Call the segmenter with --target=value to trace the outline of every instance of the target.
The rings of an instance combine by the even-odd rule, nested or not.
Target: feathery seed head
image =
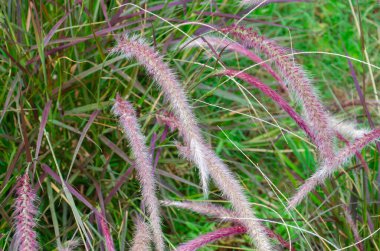
[[[115,103],[112,109],[112,110],[116,116],[123,116],[136,117],[136,113],[133,107],[130,103],[123,100],[119,94],[116,94]]]
[[[200,130],[198,126],[189,104],[184,90],[172,73],[168,65],[163,62],[161,57],[149,46],[127,39],[123,39],[115,49],[115,50],[134,57],[141,64],[146,68],[150,75],[152,75],[158,85],[161,87],[166,98],[171,104],[173,111],[179,122],[179,128],[184,128],[183,133],[184,142],[190,149],[192,160],[200,170],[201,178],[204,191],[207,191],[207,183],[209,174],[213,177],[214,181],[224,194],[231,202],[241,218],[245,218],[244,223],[248,230],[248,232],[260,251],[271,250],[271,244],[265,233],[264,229],[255,217],[239,183],[229,169],[204,141]],[[140,178],[142,183],[145,179]],[[138,151],[133,151],[137,155]]]
[[[159,124],[168,126],[172,132],[176,130],[177,128],[180,132],[181,131],[179,127],[180,123],[179,123],[177,118],[174,115],[174,114],[165,110],[165,111],[162,112],[156,115],[156,119]]]
[[[312,85],[305,71],[299,65],[295,63],[288,50],[278,45],[273,41],[261,36],[256,32],[241,26],[229,26],[220,30],[226,34],[230,34],[235,37],[246,46],[257,50],[273,60],[275,64],[289,88],[290,93],[296,97],[302,105],[305,116],[305,120],[309,123],[310,127],[315,135],[315,143],[318,148],[321,162],[322,161],[333,158],[334,149],[333,144],[334,132],[329,121],[329,115],[320,101],[316,92]]]
[[[140,64],[144,66],[149,74],[153,77],[155,81],[161,88],[164,93],[166,98],[170,103],[173,110],[174,114],[178,119],[178,128],[184,128],[187,130],[180,130],[185,133],[182,135],[187,145],[195,145],[196,147],[191,149],[198,149],[202,140],[202,136],[197,124],[195,117],[192,112],[183,88],[167,64],[163,61],[161,56],[152,48],[140,40],[134,37],[130,38],[125,36],[118,40],[118,45],[114,48],[113,52],[119,52],[128,57],[134,57]],[[192,152],[192,156],[200,171],[201,177],[203,184],[204,193],[207,194],[208,188],[207,189],[208,174],[207,167],[201,156],[198,156],[196,152]]]
[[[145,144],[145,138],[140,129],[135,112],[132,106],[129,102],[124,100],[118,95],[117,95],[113,109],[115,115],[120,117],[120,124],[123,128],[125,135],[128,139],[133,153],[136,159],[136,169],[141,185],[144,204],[149,214],[150,222],[152,229],[155,246],[158,251],[163,251],[165,247],[163,239],[163,234],[161,228],[161,222],[159,208],[159,203],[155,193],[156,186],[155,182],[154,171],[152,164],[152,158],[146,145]]]
[[[150,245],[152,239],[151,238],[151,234],[148,226],[141,217],[137,217],[135,221],[135,234],[134,234],[132,246],[130,250],[132,251],[151,250]]]
[[[361,151],[365,146],[374,141],[380,138],[380,127],[366,134],[362,137],[357,139],[349,145],[342,149],[331,159],[326,160],[316,173],[311,177],[300,187],[296,193],[292,198],[289,203],[288,208],[292,209],[298,205],[307,195],[307,194],[315,189],[319,185],[324,183],[326,179],[330,177],[335,171],[357,152]]]
[[[104,216],[100,214],[95,216],[98,217],[98,221],[100,224],[100,229],[104,239],[105,245],[107,251],[115,251],[113,239],[105,217]]]
[[[26,173],[18,180],[16,193],[17,197],[15,201],[13,214],[15,227],[16,231],[14,236],[17,250],[22,251],[31,251],[38,250],[39,246],[37,240],[37,234],[35,230],[36,225],[36,221],[37,209],[35,205],[37,197],[35,192],[30,183],[29,175]]]
[[[371,131],[366,128],[357,128],[357,125],[354,123],[345,121],[341,121],[333,117],[328,118],[330,119],[331,126],[336,132],[340,133],[345,136],[351,138],[356,139],[362,137]]]

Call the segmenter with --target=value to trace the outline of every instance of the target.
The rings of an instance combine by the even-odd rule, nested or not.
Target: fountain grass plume
[[[130,250],[133,251],[138,251],[147,250],[145,251],[151,250],[151,249],[150,245],[152,240],[148,225],[146,223],[141,217],[137,217],[135,221],[135,231],[131,248]]]
[[[120,124],[125,134],[129,141],[134,156],[136,160],[135,164],[138,176],[141,184],[143,200],[149,214],[150,222],[152,229],[154,242],[157,250],[164,250],[165,248],[161,226],[159,207],[159,202],[155,194],[156,187],[155,183],[154,170],[152,164],[152,158],[146,145],[145,144],[145,138],[142,134],[137,120],[136,113],[132,106],[129,102],[125,101],[117,94],[113,110],[114,114],[119,117]]]
[[[250,50],[242,45],[226,38],[213,36],[205,36],[202,38],[206,41],[200,40],[195,40],[190,42],[187,46],[193,47],[197,47],[201,46],[205,47],[210,45],[217,49],[224,49],[233,51],[247,57],[248,58],[261,66],[277,81],[281,84],[282,88],[286,90],[286,86],[279,75],[271,68],[271,66],[266,63],[258,56]]]
[[[37,239],[37,234],[35,230],[36,224],[36,216],[38,211],[35,204],[37,199],[36,193],[30,184],[30,180],[29,175],[26,173],[18,180],[16,193],[17,197],[14,204],[14,211],[13,215],[15,228],[16,229],[14,238],[16,250],[21,251],[35,251],[39,250],[39,245]]]
[[[355,140],[349,145],[342,149],[331,159],[323,164],[315,174],[311,177],[299,188],[297,192],[292,198],[289,203],[288,207],[293,208],[299,204],[307,195],[307,194],[315,189],[317,185],[323,184],[325,180],[331,176],[334,172],[350,158],[358,152],[362,150],[365,146],[372,142],[376,140],[380,137],[380,128],[372,131],[366,134],[362,137]]]
[[[302,67],[295,63],[288,50],[278,45],[273,41],[268,39],[249,29],[239,26],[229,26],[220,30],[226,34],[230,34],[239,40],[246,47],[255,49],[274,61],[275,64],[288,86],[289,90],[296,98],[302,104],[305,116],[305,120],[309,123],[310,127],[315,134],[315,143],[319,151],[319,156],[322,161],[328,160],[333,158],[334,149],[333,144],[334,132],[329,121],[329,115],[321,103],[306,73],[302,68]]]
[[[165,200],[161,202],[162,205],[168,207],[174,207],[193,211],[194,212],[211,217],[221,219],[219,220],[224,220],[240,222],[238,217],[236,213],[233,211],[224,207],[216,205],[206,202],[198,202],[184,201],[182,202]]]
[[[156,113],[156,118],[157,122],[161,125],[165,125],[169,127],[171,132],[172,132],[178,129],[179,125],[177,118],[171,113],[165,110],[163,110],[163,111],[157,114]]]
[[[174,113],[181,122],[181,127],[186,128],[187,132],[183,135],[185,143],[190,146],[192,150],[192,156],[200,172],[201,179],[203,190],[206,196],[208,193],[208,184],[209,174],[205,159],[201,152],[199,152],[200,146],[204,144],[202,138],[200,130],[197,124],[196,119],[192,112],[183,87],[179,83],[175,75],[159,54],[141,39],[135,36],[129,37],[125,35],[118,38],[118,43],[111,52],[123,54],[126,58],[135,58],[141,65],[145,67],[148,73],[153,77],[155,81],[160,87],[164,93],[166,98],[170,103]]]
[[[204,141],[196,121],[189,104],[184,90],[166,63],[163,62],[162,57],[149,46],[145,44],[142,40],[135,37],[122,36],[118,41],[118,43],[112,52],[117,53],[121,53],[127,57],[132,57],[145,67],[148,73],[153,76],[156,83],[160,86],[171,105],[174,113],[178,120],[179,125],[179,129],[184,128],[181,133],[184,140],[185,145],[189,147],[191,155],[191,159],[200,170],[202,183],[204,190],[207,190],[207,184],[209,173],[216,184],[231,203],[238,214],[242,221],[253,241],[260,251],[273,249],[263,227],[259,221],[255,216],[241,186],[235,177],[223,162]]]

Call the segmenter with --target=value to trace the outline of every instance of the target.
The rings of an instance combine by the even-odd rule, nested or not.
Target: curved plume
[[[31,186],[29,176],[26,172],[19,180],[17,185],[18,185],[16,192],[17,196],[14,206],[14,210],[15,210],[13,214],[15,227],[16,230],[14,238],[15,238],[16,250],[21,251],[35,251],[39,250],[39,245],[37,241],[37,235],[35,230],[36,224],[36,220],[35,218],[38,212],[35,204],[37,196],[34,190]]]
[[[160,203],[164,206],[166,206],[175,207],[183,209],[190,210],[194,212],[223,220],[234,221],[238,222],[239,220],[237,214],[233,211],[226,208],[209,203],[205,202],[194,202],[186,201],[182,202],[165,200]]]
[[[183,135],[185,143],[190,146],[192,150],[192,156],[200,172],[203,189],[205,194],[208,194],[208,189],[207,187],[209,174],[205,159],[200,151],[199,153],[200,145],[204,145],[200,131],[197,125],[196,119],[191,110],[184,90],[179,83],[177,79],[167,64],[163,62],[162,57],[150,47],[145,44],[143,40],[136,37],[128,38],[128,36],[119,37],[118,45],[111,51],[115,53],[121,53],[128,57],[135,57],[139,63],[145,67],[149,74],[153,77],[155,81],[162,89],[166,97],[170,102],[173,108],[173,111],[181,122],[181,126],[186,129],[186,133]]]
[[[147,225],[144,221],[144,220],[139,217],[138,216],[135,222],[135,233],[133,239],[132,246],[130,250],[131,251],[151,250],[150,246],[151,238],[151,234]]]
[[[155,245],[157,250],[164,250],[164,245],[163,236],[160,224],[161,223],[160,219],[159,204],[157,197],[155,195],[155,188],[156,188],[151,156],[145,144],[145,138],[142,134],[136,116],[136,114],[132,106],[129,102],[125,101],[118,95],[117,95],[113,110],[114,114],[119,117],[120,124],[125,134],[129,141],[134,155],[136,159],[135,163],[137,172],[142,188],[142,195],[144,202],[144,204],[148,210],[151,223]]]
[[[362,137],[357,139],[351,144],[342,149],[339,153],[334,156],[334,158],[325,163],[321,168],[300,187],[297,192],[290,201],[288,207],[293,208],[299,204],[307,195],[310,192],[314,190],[317,185],[323,184],[326,179],[330,176],[342,165],[351,157],[361,150],[367,145],[380,137],[380,129],[376,129]]]
[[[192,161],[197,165],[200,170],[203,185],[206,190],[208,172],[211,175],[216,184],[227,198],[230,200],[240,218],[244,218],[242,222],[248,230],[250,236],[257,246],[259,250],[271,250],[271,245],[263,227],[252,211],[249,203],[239,183],[229,169],[204,141],[197,123],[188,103],[185,93],[183,89],[173,74],[168,66],[156,52],[142,41],[138,39],[125,37],[119,39],[118,44],[112,51],[122,53],[128,57],[135,57],[139,63],[142,64],[153,77],[162,90],[173,108],[173,111],[178,119],[179,127],[184,128],[183,133],[184,142],[189,147]]]
[[[238,39],[246,46],[250,48],[253,48],[264,54],[269,58],[273,60],[275,64],[288,86],[290,91],[300,102],[303,106],[305,116],[305,120],[309,122],[311,128],[315,134],[316,145],[318,147],[321,160],[328,160],[333,158],[333,144],[334,132],[329,123],[329,115],[319,100],[315,91],[310,82],[305,71],[293,61],[293,58],[288,55],[289,51],[278,45],[273,41],[259,35],[251,29],[247,29],[240,26],[233,26],[221,29],[225,34],[230,34]]]

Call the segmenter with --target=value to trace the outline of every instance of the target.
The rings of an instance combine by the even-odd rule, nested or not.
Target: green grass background
[[[302,182],[316,170],[315,148],[293,121],[271,101],[247,84],[212,75],[221,67],[201,49],[181,47],[188,41],[183,32],[194,38],[200,26],[196,22],[212,25],[233,24],[232,18],[212,16],[206,12],[222,13],[240,16],[243,9],[236,1],[192,1],[172,7],[164,6],[151,14],[131,4],[123,7],[122,15],[139,14],[114,24],[108,24],[121,8],[122,1],[105,1],[107,19],[102,10],[101,1],[83,1],[82,5],[69,1],[4,1],[0,8],[0,105],[4,116],[0,125],[0,247],[8,251],[13,234],[12,221],[12,188],[28,166],[26,155],[28,151],[34,156],[42,111],[50,99],[53,103],[48,119],[33,182],[39,186],[38,235],[42,250],[55,250],[58,243],[77,238],[83,241],[79,232],[77,214],[91,237],[91,244],[94,250],[100,250],[102,240],[90,209],[77,200],[70,201],[60,185],[48,177],[38,184],[43,172],[40,165],[45,163],[62,176],[95,206],[99,208],[99,197],[94,186],[97,182],[103,197],[107,196],[117,180],[130,166],[101,140],[100,136],[106,137],[130,157],[130,149],[109,109],[117,92],[130,100],[138,111],[141,124],[149,143],[154,134],[161,135],[164,128],[156,123],[155,114],[168,106],[151,78],[133,61],[108,53],[115,43],[115,36],[128,32],[142,37],[159,50],[185,87],[204,134],[217,153],[237,175],[259,217],[276,223],[263,223],[287,240],[291,239],[297,250],[335,250],[323,238],[341,248],[352,245],[355,241],[342,210],[342,205],[350,204],[357,216],[358,229],[367,250],[379,250],[379,194],[375,179],[379,164],[378,154],[374,146],[367,147],[362,153],[371,168],[367,182],[364,178],[363,172],[354,158],[324,187],[318,188],[319,196],[309,195],[296,212],[287,213],[285,209],[286,200],[278,192],[288,198]],[[378,1],[364,0],[322,1],[303,3],[274,3],[253,10],[241,24],[251,27],[296,52],[309,52],[295,56],[295,60],[305,67],[319,92],[321,99],[332,114],[343,120],[356,121],[362,128],[368,126],[345,56],[373,64],[377,67],[370,68],[365,64],[354,61],[355,70],[368,102],[374,104],[376,91],[373,87],[379,82],[380,8]],[[159,199],[204,201],[200,188],[197,170],[192,164],[180,158],[173,142],[178,138],[175,132],[155,147],[162,150],[158,165]],[[139,184],[133,173],[106,207],[106,214],[117,250],[127,250],[133,235],[133,218],[140,210]],[[199,235],[227,225],[190,212],[163,207],[163,228],[169,248]],[[247,236],[237,236],[210,245],[204,250],[251,250]],[[224,52],[220,60],[228,67],[242,69],[251,65],[250,61],[232,53]],[[90,116],[97,109],[102,110],[89,129],[76,157],[74,152],[81,134]],[[247,71],[277,90],[278,84],[259,67],[254,67]],[[211,183],[210,201],[228,206],[218,190]],[[142,9],[168,4],[162,1],[131,1]],[[373,105],[368,105],[375,124],[379,123],[379,108]],[[45,45],[44,40],[57,22],[65,18]],[[26,137],[30,148],[17,152]],[[14,166],[8,182],[4,181],[10,166]],[[116,28],[111,33],[104,32],[109,25]],[[283,94],[298,111],[300,107]],[[270,180],[278,189],[274,191],[266,179]],[[74,156],[74,165],[69,175],[69,169]],[[368,217],[373,223],[373,230],[368,224]],[[355,244],[346,250],[356,250]],[[357,105],[346,105],[353,101]]]

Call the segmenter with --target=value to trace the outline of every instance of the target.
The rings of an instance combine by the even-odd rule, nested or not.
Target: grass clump
[[[0,75],[1,81],[0,102],[0,249],[7,250],[27,248],[49,250],[139,250],[153,247],[163,250],[195,250],[253,250],[257,247],[263,250],[281,248],[292,250],[379,250],[379,178],[378,88],[380,60],[377,56],[379,24],[375,14],[380,10],[377,1],[280,1],[252,2],[248,5],[227,1],[185,1],[122,2],[115,1],[66,1],[42,2],[10,1],[0,7]],[[118,130],[118,120],[111,111],[117,92],[134,106],[143,152],[131,146]],[[237,26],[258,39],[254,45],[237,38],[230,30]],[[18,240],[22,220],[29,220],[28,247]],[[27,214],[14,208],[28,201],[31,211]],[[149,176],[153,185],[148,192],[140,183]],[[25,184],[27,197],[20,196],[20,180],[29,180]],[[304,87],[314,96],[312,103],[302,91]],[[300,103],[288,96],[289,92],[296,92]],[[130,44],[122,49],[116,39]],[[232,220],[222,218],[220,214],[233,215]],[[143,50],[128,51],[133,44]],[[144,153],[144,161],[138,161],[137,154]],[[164,207],[158,207],[158,200],[165,200]],[[155,203],[146,202],[149,196],[155,198]],[[137,164],[152,171],[140,171]],[[126,38],[119,35],[127,33],[131,35]],[[308,82],[296,80],[300,76]],[[108,53],[113,49],[121,53]]]

